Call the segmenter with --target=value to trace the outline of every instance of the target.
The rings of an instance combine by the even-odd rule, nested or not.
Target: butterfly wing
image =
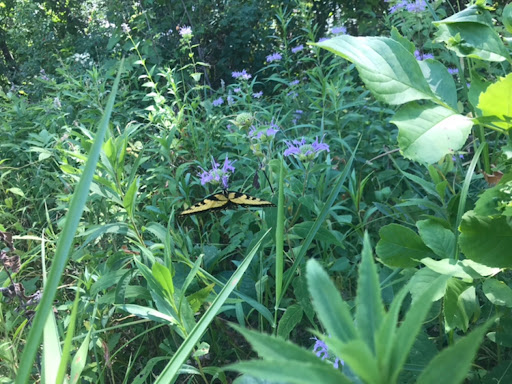
[[[276,207],[273,203],[249,195],[244,193],[232,191],[227,191],[227,198],[232,205],[237,205],[245,207]]]
[[[202,201],[192,206],[188,209],[180,213],[181,216],[191,215],[201,213],[208,211],[216,210],[226,208],[230,202],[228,198],[225,194],[221,193],[217,193],[207,197]]]

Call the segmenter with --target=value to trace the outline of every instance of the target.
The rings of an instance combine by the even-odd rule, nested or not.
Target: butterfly
[[[273,203],[249,195],[244,193],[233,191],[223,190],[222,192],[216,193],[207,197],[202,201],[181,212],[181,216],[191,215],[211,211],[223,209],[233,209],[239,206],[246,207],[276,207]]]

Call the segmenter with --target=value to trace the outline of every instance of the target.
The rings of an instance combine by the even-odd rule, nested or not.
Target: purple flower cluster
[[[343,26],[339,26],[341,27],[336,27],[332,28],[331,33],[335,35],[342,34],[346,34],[347,30],[347,28]]]
[[[212,106],[219,106],[223,104],[224,102],[223,98],[221,97],[217,98],[219,99],[213,100],[212,104],[214,105]]]
[[[392,14],[397,12],[398,10],[403,9],[409,12],[414,13],[419,13],[424,11],[427,7],[425,0],[415,0],[412,2],[410,2],[406,0],[401,0],[394,5],[389,8],[389,13]]]
[[[458,74],[458,72],[459,72],[457,68],[447,68],[448,73],[452,75]]]
[[[266,61],[269,63],[276,61],[280,61],[282,59],[282,55],[278,53],[274,53],[270,55],[269,54],[266,58]]]
[[[329,354],[327,345],[323,341],[318,339],[315,336],[314,340],[316,340],[313,350],[317,357],[319,357],[323,360],[324,360],[329,357],[330,357]],[[339,368],[339,367],[340,362],[343,366],[344,365],[344,361],[339,358],[335,356],[332,356],[336,358],[335,359],[333,363],[333,367],[337,369]]]
[[[212,168],[209,172],[201,168],[202,172],[200,174],[201,180],[201,184],[204,185],[208,183],[217,184],[222,183],[222,187],[227,190],[228,186],[228,181],[230,174],[236,170],[233,165],[235,161],[229,161],[227,154],[222,168],[220,168],[220,164],[218,163],[212,158]]]
[[[297,156],[301,161],[310,161],[314,159],[321,151],[325,151],[329,152],[329,145],[322,142],[323,139],[319,141],[317,136],[316,139],[312,144],[307,143],[305,137],[300,140],[293,140],[293,142],[286,142],[288,148],[284,152],[284,156],[288,156],[293,155]]]
[[[291,52],[295,54],[296,53],[301,51],[305,48],[304,47],[302,44],[298,46],[291,49]]]
[[[263,91],[259,91],[261,92],[253,93],[253,98],[261,98],[263,94]]]
[[[249,132],[249,138],[259,140],[263,140],[267,138],[273,138],[279,130],[280,129],[278,125],[272,120],[269,125],[268,128],[261,129],[254,127],[256,126],[251,126],[251,128]]]
[[[421,61],[424,60],[429,59],[433,59],[434,57],[435,56],[429,53],[427,54],[422,54],[419,50],[415,50],[414,55],[416,59]]]
[[[251,74],[247,73],[245,69],[241,71],[233,71],[232,73],[232,77],[236,79],[240,78],[244,80],[249,80],[252,76]]]

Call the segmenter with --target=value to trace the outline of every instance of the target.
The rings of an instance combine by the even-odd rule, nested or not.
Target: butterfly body
[[[255,207],[259,208],[266,207],[276,207],[273,203],[249,195],[241,192],[224,190],[224,191],[210,195],[200,202],[192,206],[179,214],[182,216],[191,215],[211,211],[225,209],[233,209],[240,206],[245,207]]]

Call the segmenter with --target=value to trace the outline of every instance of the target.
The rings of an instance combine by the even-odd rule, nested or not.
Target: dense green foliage
[[[511,172],[512,84],[511,65],[512,5],[491,7],[482,0],[461,7],[456,2],[299,1],[18,1],[0,2],[0,284],[0,382],[81,382],[86,383],[251,382],[257,378],[271,382],[446,383],[510,381],[512,284],[510,277],[512,239]],[[277,206],[260,209],[240,208],[182,217],[179,213],[223,188],[271,201]]]

